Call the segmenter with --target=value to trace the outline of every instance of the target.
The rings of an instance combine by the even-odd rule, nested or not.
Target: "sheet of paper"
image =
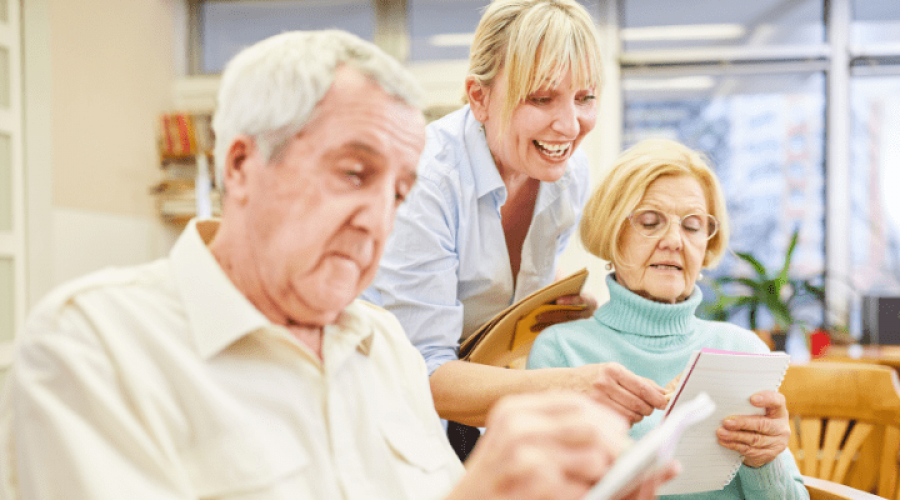
[[[687,366],[688,373],[683,377],[674,397],[666,411],[669,416],[682,402],[689,401],[702,392],[707,393],[715,403],[716,407],[710,418],[686,430],[675,455],[682,465],[682,473],[673,480],[663,485],[659,491],[659,495],[691,493],[722,489],[730,482],[741,464],[740,454],[718,445],[716,431],[726,417],[734,415],[761,415],[765,410],[750,405],[749,398],[755,393],[765,390],[778,390],[790,360],[788,354],[776,353],[759,355],[709,350],[695,352]]]
[[[656,471],[667,464],[675,454],[685,430],[710,416],[715,409],[715,405],[706,393],[701,393],[695,398],[679,406],[658,426],[634,444],[617,459],[613,466],[607,473],[589,492],[582,500],[616,500],[634,490],[646,476]]]

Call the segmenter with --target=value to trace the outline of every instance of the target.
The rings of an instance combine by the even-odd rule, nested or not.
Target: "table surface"
[[[840,345],[831,345],[821,359],[840,361],[845,361],[847,360],[868,362],[891,366],[900,370],[900,345],[856,345],[852,346]]]

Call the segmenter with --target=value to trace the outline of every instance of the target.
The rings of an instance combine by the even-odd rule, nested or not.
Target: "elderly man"
[[[557,394],[522,396],[501,402],[490,417],[490,429],[464,470],[446,440],[430,396],[424,362],[389,313],[354,298],[372,281],[397,208],[414,184],[417,160],[425,140],[423,116],[413,105],[418,87],[402,67],[371,45],[343,32],[282,33],[237,54],[223,74],[215,120],[217,172],[225,190],[222,221],[191,221],[166,259],[133,268],[105,270],[58,288],[35,308],[22,335],[0,408],[0,496],[30,499],[270,499],[579,498],[610,466],[626,429],[625,421],[580,396]]]

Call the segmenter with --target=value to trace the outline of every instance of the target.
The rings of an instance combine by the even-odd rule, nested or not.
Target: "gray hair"
[[[269,162],[280,148],[299,132],[311,118],[314,109],[333,83],[337,67],[347,65],[372,78],[386,92],[417,108],[423,92],[412,75],[398,62],[373,44],[346,32],[335,30],[286,32],[263,40],[239,52],[227,65],[222,75],[217,101],[217,107],[212,124],[215,137],[215,156],[217,185],[222,186],[223,163],[232,142],[236,136],[243,134],[253,137],[264,160]]]

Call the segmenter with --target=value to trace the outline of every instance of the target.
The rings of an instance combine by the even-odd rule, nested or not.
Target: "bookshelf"
[[[183,227],[193,216],[218,216],[221,212],[221,202],[219,193],[215,185],[214,163],[212,151],[213,145],[213,136],[211,126],[211,112],[173,112],[160,115],[158,125],[158,145],[161,180],[150,188],[155,199],[160,218],[168,224]]]

